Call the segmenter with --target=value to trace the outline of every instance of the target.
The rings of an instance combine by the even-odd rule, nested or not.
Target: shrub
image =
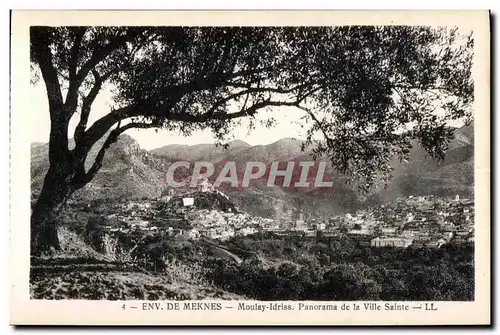
[[[181,282],[193,284],[201,286],[205,286],[209,285],[207,278],[208,269],[204,268],[200,263],[193,263],[178,261],[180,260],[173,258],[175,259],[167,260],[165,262],[165,266],[164,273],[168,280],[173,283],[177,282]]]
[[[99,253],[86,243],[82,237],[67,227],[63,226],[58,229],[58,235],[61,248],[60,254],[68,256],[86,258],[92,258],[101,259],[106,257]]]

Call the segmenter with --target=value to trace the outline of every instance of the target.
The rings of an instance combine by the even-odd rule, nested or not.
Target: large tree
[[[397,26],[361,27],[30,27],[32,77],[42,78],[46,89],[51,123],[49,149],[49,167],[41,192],[32,212],[31,251],[36,252],[58,247],[56,220],[57,213],[71,195],[90,181],[100,169],[107,148],[127,129],[163,128],[182,131],[187,135],[194,130],[208,128],[213,130],[217,143],[223,144],[240,118],[250,118],[252,128],[256,126],[255,115],[260,112],[268,117],[265,125],[270,126],[278,105],[301,109],[304,113],[304,124],[307,128],[306,146],[312,146],[316,156],[327,155],[338,172],[352,175],[362,189],[390,177],[389,160],[396,155],[407,159],[411,139],[418,139],[423,147],[434,157],[441,158],[453,133],[449,120],[469,118],[474,86],[471,77],[472,37],[460,35],[455,29]],[[105,115],[92,124],[88,124],[93,102],[106,86],[112,89],[115,106]],[[85,163],[90,150],[102,137],[104,143],[91,167],[86,170]],[[69,121],[77,117],[78,123],[73,133],[69,134]],[[69,137],[74,137],[75,148],[68,148]]]

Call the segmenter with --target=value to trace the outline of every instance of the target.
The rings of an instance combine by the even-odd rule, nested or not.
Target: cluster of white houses
[[[291,235],[307,237],[345,237],[357,240],[363,245],[374,247],[394,247],[405,248],[411,245],[437,247],[447,243],[465,243],[474,241],[474,201],[457,197],[453,199],[446,199],[434,196],[401,198],[390,204],[329,218],[304,218],[303,213],[298,213],[293,220],[276,218],[275,219],[256,217],[245,213],[212,209],[196,209],[194,197],[183,197],[180,206],[169,206],[168,199],[161,199],[166,205],[167,210],[159,213],[149,201],[126,203],[121,208],[121,213],[108,215],[108,219],[113,219],[121,224],[104,226],[104,230],[127,232],[133,230],[154,234],[182,235],[194,239],[202,237],[225,240],[235,236],[243,236],[263,232],[271,232],[278,235]],[[222,193],[202,183],[199,192]],[[183,227],[182,222],[186,223]]]

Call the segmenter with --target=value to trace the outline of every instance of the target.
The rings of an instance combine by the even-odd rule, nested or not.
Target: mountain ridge
[[[401,162],[395,158],[391,163],[395,166],[394,177],[386,188],[376,189],[367,194],[361,195],[351,186],[344,183],[350,176],[340,176],[328,164],[326,171],[333,178],[334,186],[331,190],[310,188],[298,189],[279,186],[267,187],[265,180],[258,180],[249,188],[229,188],[224,190],[230,197],[234,197],[239,207],[252,214],[262,216],[275,216],[283,214],[280,208],[294,207],[298,202],[311,212],[320,211],[335,213],[353,210],[371,203],[391,201],[398,196],[436,194],[469,196],[473,193],[474,177],[474,137],[473,126],[467,126],[457,129],[455,139],[451,142],[445,160],[440,163],[432,160],[418,144],[414,142],[409,162]],[[169,165],[178,160],[193,162],[199,160],[208,161],[214,164],[215,170],[211,183],[228,161],[236,161],[238,177],[241,181],[246,162],[253,161],[263,162],[268,170],[273,161],[285,162],[311,160],[310,151],[301,151],[302,141],[294,138],[285,138],[266,145],[251,146],[247,143],[239,140],[233,141],[227,150],[212,144],[189,145],[170,145],[148,151],[140,147],[136,140],[124,133],[107,151],[101,169],[91,183],[78,191],[74,198],[76,201],[89,199],[110,198],[130,199],[159,197],[169,190],[164,178]],[[42,184],[45,173],[48,168],[48,144],[43,144],[31,145],[31,158],[32,187],[35,198]],[[101,140],[93,148],[86,163],[88,169],[103,141]],[[192,171],[192,163],[191,169],[177,175],[181,178],[187,177]],[[158,153],[158,149],[163,149],[164,155]],[[312,168],[313,175],[317,168]],[[195,148],[191,151],[185,148]]]

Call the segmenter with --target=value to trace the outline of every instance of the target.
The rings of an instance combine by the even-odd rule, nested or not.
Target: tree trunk
[[[60,250],[60,246],[57,231],[57,217],[60,210],[74,191],[70,181],[70,174],[67,168],[63,169],[60,168],[56,169],[50,167],[45,178],[43,186],[37,201],[32,211],[31,220],[31,254],[37,255],[55,250]]]

